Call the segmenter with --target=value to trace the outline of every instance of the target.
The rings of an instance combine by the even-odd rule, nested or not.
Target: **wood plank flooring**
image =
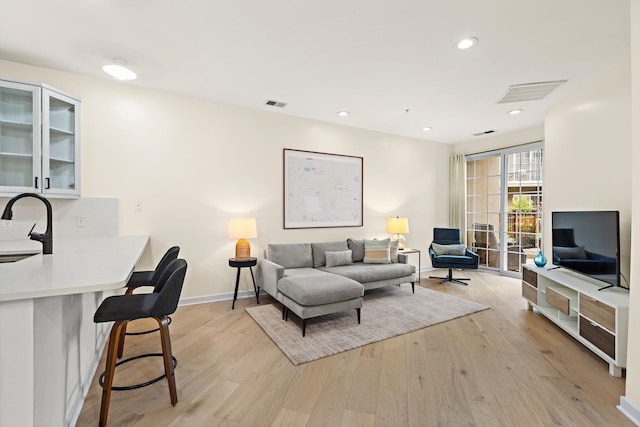
[[[161,426],[559,426],[634,426],[615,408],[624,392],[625,379],[610,377],[607,364],[542,316],[529,310],[520,293],[519,280],[482,272],[464,272],[472,279],[467,287],[454,284],[442,285],[423,276],[421,286],[489,305],[492,309],[298,366],[293,366],[244,309],[257,303],[251,298],[239,300],[232,312],[230,301],[178,308],[170,328],[174,354],[177,358],[178,405],[171,407],[166,380],[140,390],[112,392],[108,426],[156,427]],[[118,367],[115,378],[116,385],[127,385],[156,376],[162,371],[161,358],[147,358]],[[96,426],[98,421],[101,393],[96,376],[76,426]],[[159,334],[127,337],[124,357],[160,351]],[[153,324],[145,320],[130,324],[130,331],[146,329]],[[273,302],[269,297],[262,297],[261,304]],[[98,371],[104,369],[104,356]]]

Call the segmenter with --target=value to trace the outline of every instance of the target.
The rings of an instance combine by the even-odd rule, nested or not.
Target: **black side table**
[[[238,291],[241,268],[248,267],[250,270],[257,302],[259,305],[259,295],[255,281],[253,272],[252,267],[257,265],[257,258],[253,257],[247,259],[229,258],[229,267],[237,267],[237,273],[233,301],[232,305],[232,309],[234,309]]]

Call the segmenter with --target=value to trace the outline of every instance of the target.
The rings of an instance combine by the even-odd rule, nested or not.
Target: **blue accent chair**
[[[441,284],[449,282],[467,285],[463,280],[470,280],[470,278],[453,278],[452,269],[478,269],[479,265],[479,256],[467,248],[465,248],[465,255],[437,255],[433,248],[433,243],[441,245],[450,245],[454,244],[458,245],[462,244],[460,237],[460,230],[453,228],[434,228],[433,236],[433,241],[429,248],[429,255],[434,268],[448,268],[448,276],[444,277],[430,276],[430,278],[442,279]]]

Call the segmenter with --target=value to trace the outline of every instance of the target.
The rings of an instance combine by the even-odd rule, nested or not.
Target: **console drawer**
[[[546,302],[566,315],[570,315],[570,299],[556,291],[550,287],[546,287]]]
[[[615,350],[615,336],[605,329],[593,323],[580,315],[579,323],[580,335],[586,339],[612,358],[616,359]]]
[[[535,272],[527,268],[523,268],[522,271],[522,279],[530,285],[537,288],[538,286],[537,280],[538,276],[539,275]]]
[[[537,288],[534,287],[523,281],[522,284],[522,296],[535,304],[538,304],[538,295]]]
[[[615,334],[616,331],[615,312],[615,308],[612,307],[583,294],[580,294],[579,305],[580,303],[580,313],[585,316],[603,326]]]

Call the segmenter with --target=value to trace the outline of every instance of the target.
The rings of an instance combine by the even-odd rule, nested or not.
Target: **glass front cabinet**
[[[0,80],[0,196],[9,196],[26,192],[32,192],[59,197],[80,197],[80,101],[48,86]]]

